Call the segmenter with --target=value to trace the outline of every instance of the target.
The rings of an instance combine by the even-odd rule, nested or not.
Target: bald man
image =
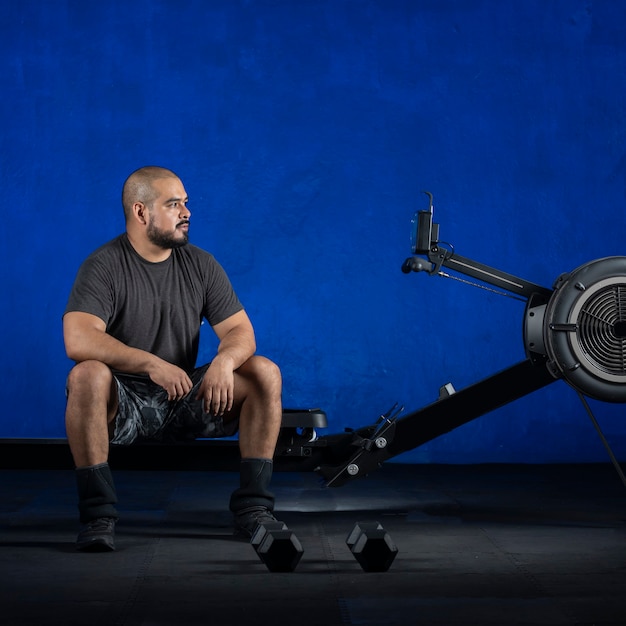
[[[232,493],[229,506],[234,515],[235,532],[249,538],[261,522],[273,521],[274,495],[269,491],[274,453],[282,416],[282,381],[277,365],[256,353],[254,329],[224,270],[211,254],[189,243],[190,213],[187,193],[181,179],[169,169],[151,166],[135,170],[124,183],[122,197],[126,231],[91,254],[79,268],[63,318],[64,343],[68,357],[76,363],[67,377],[66,431],[76,470],[81,528],[75,545],[79,551],[114,551],[117,493],[108,463],[109,443],[128,445],[144,439],[167,440],[237,435],[241,457],[239,487]],[[201,322],[208,321],[220,343],[211,362],[196,368]]]

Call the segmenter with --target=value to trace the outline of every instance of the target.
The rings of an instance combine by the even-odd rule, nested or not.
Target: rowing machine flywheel
[[[547,303],[537,303],[530,300],[526,311],[524,336],[527,352],[546,355],[548,368],[556,378],[562,378],[581,393],[599,400],[611,402],[626,402],[626,257],[607,257],[586,263],[569,273],[562,274],[555,282],[553,292]]]

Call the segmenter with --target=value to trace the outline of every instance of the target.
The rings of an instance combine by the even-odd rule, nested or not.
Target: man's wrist
[[[236,365],[236,363],[233,357],[226,352],[220,352],[214,357],[213,362],[221,367],[225,367],[230,369],[234,372]]]

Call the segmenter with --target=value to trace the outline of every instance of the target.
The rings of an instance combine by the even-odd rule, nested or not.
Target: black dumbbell
[[[357,522],[346,539],[346,543],[353,555],[359,563],[365,572],[383,572],[389,569],[398,552],[398,548],[379,522]]]
[[[251,539],[251,544],[261,560],[271,572],[291,572],[296,568],[304,552],[301,544],[293,531],[289,530],[283,522],[266,522],[257,528]]]

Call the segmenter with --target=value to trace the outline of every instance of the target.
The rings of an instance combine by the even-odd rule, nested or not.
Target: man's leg
[[[113,377],[109,367],[97,361],[85,361],[75,366],[69,374],[67,384],[68,397],[66,411],[66,432],[76,468],[76,475],[79,503],[80,521],[84,525],[77,539],[77,549],[88,551],[114,550],[114,524],[117,519],[115,487],[108,464],[109,438],[109,424],[115,415],[117,402]]]
[[[239,413],[239,444],[241,456],[240,479],[240,487],[233,492],[230,501],[230,509],[234,513],[236,531],[246,536],[251,536],[260,522],[273,520],[274,496],[269,490],[273,467],[273,458],[282,420],[282,381],[279,368],[271,361],[263,357],[253,356],[235,372],[235,408],[232,413]]]

